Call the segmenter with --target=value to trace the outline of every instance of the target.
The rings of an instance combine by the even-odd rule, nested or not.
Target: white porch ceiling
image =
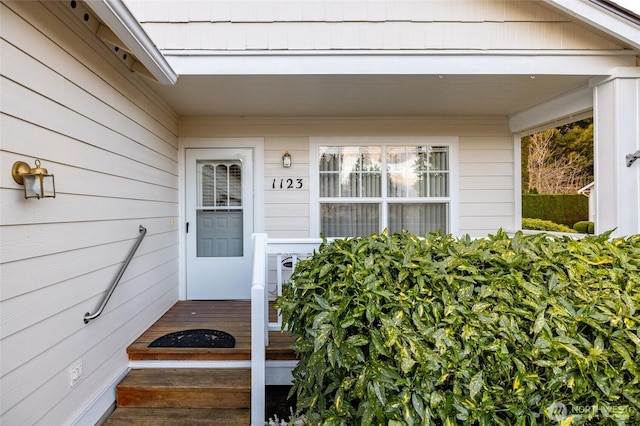
[[[445,116],[509,116],[570,92],[587,87],[590,76],[566,76],[487,75],[276,75],[182,75],[175,86],[157,86],[157,92],[180,116]]]
[[[635,52],[627,50],[592,52],[553,52],[494,51],[372,52],[342,52],[338,53],[282,52],[258,53],[164,52],[169,63],[180,77],[174,86],[156,86],[157,93],[181,116],[465,116],[494,116],[509,117],[588,87],[592,77],[609,75],[617,67],[635,67]]]

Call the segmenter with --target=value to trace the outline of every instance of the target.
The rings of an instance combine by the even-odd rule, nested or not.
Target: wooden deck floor
[[[251,360],[251,322],[250,301],[179,301],[162,317],[136,340],[127,350],[130,360]],[[224,331],[234,336],[236,343],[235,348],[222,349],[196,348],[149,348],[148,345],[157,338],[166,334],[182,330],[195,329],[199,328],[214,329]],[[295,354],[289,347],[293,341],[289,333],[284,332],[270,332],[269,337],[270,344],[266,351],[266,360],[296,360]]]

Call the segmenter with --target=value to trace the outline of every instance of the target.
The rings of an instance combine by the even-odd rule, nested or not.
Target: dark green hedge
[[[580,194],[559,195],[555,194],[522,194],[522,217],[542,219],[572,227],[576,222],[588,220],[588,198]]]
[[[594,222],[586,221],[581,221],[574,224],[573,229],[578,232],[580,233],[587,234],[594,234],[594,226],[595,226]]]
[[[570,228],[565,225],[555,223],[547,220],[540,219],[522,218],[522,229],[531,230],[546,231],[557,232],[574,233],[578,230]],[[584,233],[587,234],[586,230]]]

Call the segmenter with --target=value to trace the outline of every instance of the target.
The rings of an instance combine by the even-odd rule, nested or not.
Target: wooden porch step
[[[250,424],[250,409],[224,409],[202,408],[153,408],[125,407],[123,408],[118,408],[111,416],[105,424],[107,426],[246,426]]]
[[[182,361],[191,360],[251,360],[251,352],[250,348],[209,349],[205,348],[150,348],[146,346],[131,344],[127,350],[129,360],[178,360]]]
[[[106,424],[111,426],[128,425],[188,425],[245,426],[250,424],[251,378],[249,369],[238,369],[148,368],[150,369],[132,369],[117,387],[116,409]],[[139,337],[127,349],[130,361],[149,360],[179,361],[242,360],[249,361],[251,357],[251,321],[250,301],[180,301]],[[149,344],[158,337],[171,332],[199,328],[209,328],[225,331],[233,335],[236,341],[236,347],[228,349],[202,348],[150,348]],[[293,339],[290,333],[273,332],[269,333],[270,343],[266,350],[266,360],[295,360],[297,355],[290,349]]]
[[[129,359],[133,361],[174,360],[251,360],[251,309],[249,301],[179,301],[155,323],[132,343],[127,349]],[[149,347],[149,344],[157,338],[169,333],[184,330],[200,328],[216,329],[227,332],[234,336],[236,343],[235,348],[169,348]],[[296,354],[290,347],[294,340],[288,332],[272,331],[268,333],[270,343],[266,350],[266,360],[296,360]],[[275,319],[275,311],[271,310],[270,315]]]
[[[117,407],[160,407],[185,408],[250,409],[251,389],[251,372],[247,369],[163,369],[137,369],[131,370],[117,387],[117,396],[116,401]]]
[[[127,347],[128,358],[133,361],[148,360],[146,361],[161,360],[174,360],[178,361],[197,360],[251,360],[251,350],[249,344],[243,347],[229,348],[174,348],[148,347],[148,342],[136,342]],[[295,352],[290,347],[293,342],[291,335],[287,332],[269,332],[270,345],[266,348],[266,360],[297,360]]]

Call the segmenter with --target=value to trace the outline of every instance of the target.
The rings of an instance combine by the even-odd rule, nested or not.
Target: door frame
[[[186,269],[186,189],[186,149],[194,148],[215,149],[251,149],[253,153],[253,232],[264,232],[265,227],[264,204],[264,138],[260,137],[242,138],[227,137],[223,138],[179,138],[179,210],[178,221],[174,225],[179,235],[179,300],[186,300],[186,282],[187,278]]]

